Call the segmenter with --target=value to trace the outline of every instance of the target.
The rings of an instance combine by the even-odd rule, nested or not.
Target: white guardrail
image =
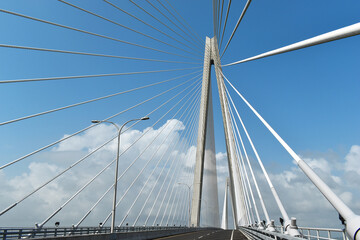
[[[310,240],[349,240],[349,239],[345,233],[345,229],[325,228],[304,227],[298,227],[299,232],[303,235],[303,238]],[[280,233],[284,234],[284,230],[282,226],[276,226],[276,230]]]
[[[273,232],[265,230],[261,230],[256,227],[240,227],[240,231],[244,233],[249,239],[254,240],[299,240],[303,239],[312,240],[349,240],[344,230],[340,229],[328,228],[301,227],[297,227],[301,235],[300,237],[293,237],[289,235],[284,233],[284,228],[281,226],[275,226],[276,232]]]
[[[348,240],[344,230],[340,229],[326,228],[320,228],[302,227],[298,227],[299,231],[301,232],[303,236],[309,240],[317,239],[318,240],[344,240]]]

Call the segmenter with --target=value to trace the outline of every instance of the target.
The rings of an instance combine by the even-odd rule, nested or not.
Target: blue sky
[[[251,62],[223,68],[224,74],[263,116],[295,151],[305,158],[312,159],[326,158],[328,162],[343,162],[351,147],[360,144],[360,114],[359,110],[360,94],[359,67],[360,57],[359,36],[349,38]],[[197,64],[161,63],[32,51],[4,48],[0,48],[0,80],[144,71],[197,67],[201,70],[202,60],[201,54],[193,60],[151,51],[29,20],[0,12],[0,44],[5,44],[124,56],[191,62]],[[221,63],[226,64],[239,60],[359,22],[360,1],[273,1],[260,0],[252,2]],[[24,83],[0,85],[0,122],[118,92],[196,71],[194,69],[176,72],[126,76]],[[87,127],[92,119],[102,119],[120,111],[180,83],[175,81],[149,89],[15,123],[0,126],[0,161],[2,165],[75,131]],[[0,8],[53,22],[86,30],[159,49],[189,56],[188,54],[143,37],[57,1],[33,0],[9,0],[0,2]],[[277,175],[293,167],[292,159],[280,146],[234,93],[230,90],[268,170]],[[171,2],[204,41],[206,36],[213,37],[211,1],[175,1]],[[70,2],[113,20],[178,46],[175,42],[134,20],[100,0],[82,1],[71,0]],[[216,92],[216,84],[213,84],[216,148],[216,152],[225,152],[221,115]],[[140,11],[127,1],[112,1],[120,6],[176,38],[181,39]],[[128,119],[141,116],[173,95],[171,94],[113,120],[120,124]],[[233,1],[224,41],[228,38],[246,1]],[[14,176],[36,158],[8,168],[6,174]],[[153,115],[150,121],[139,126],[139,130],[149,126],[164,113],[165,109]],[[335,167],[330,172],[336,176],[343,177],[344,171]],[[198,51],[203,53],[203,46],[198,46]],[[164,124],[167,119],[163,119],[158,125]]]

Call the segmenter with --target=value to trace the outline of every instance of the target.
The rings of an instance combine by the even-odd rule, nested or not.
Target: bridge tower
[[[213,199],[206,203],[207,209],[211,209],[209,218],[218,220],[211,223],[212,227],[220,227],[219,222],[218,196],[217,193],[217,182],[214,137],[213,111],[212,106],[211,83],[210,77],[211,75],[211,68],[213,65],[215,69],[218,91],[219,95],[223,121],[228,162],[230,179],[230,189],[234,211],[234,215],[236,226],[239,226],[248,224],[245,212],[245,200],[242,190],[242,183],[240,175],[238,163],[236,157],[235,141],[231,128],[230,115],[228,107],[228,102],[225,91],[223,78],[221,72],[221,68],[220,57],[216,37],[211,39],[207,37],[206,39],[203,70],[202,87],[199,122],[197,146],[194,178],[193,187],[193,194],[191,210],[191,226],[200,226],[200,214],[202,203],[204,200],[202,195],[204,186],[208,188],[208,194]],[[205,169],[209,173],[207,179],[204,179],[204,173]]]

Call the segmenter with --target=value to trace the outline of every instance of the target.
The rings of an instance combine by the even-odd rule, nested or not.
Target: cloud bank
[[[158,128],[147,128],[142,131],[130,129],[121,136],[121,151],[125,150],[145,132],[149,132],[120,157],[120,174],[137,158],[139,158],[119,181],[119,200],[126,193],[118,208],[117,223],[121,221],[137,197],[138,198],[124,223],[133,223],[148,198],[137,225],[143,225],[149,215],[148,224],[168,224],[185,225],[188,221],[188,189],[176,183],[183,182],[191,186],[196,147],[191,145],[181,146],[189,140],[182,139],[181,134],[187,129],[181,121],[173,119]],[[110,138],[116,136],[116,129],[110,125],[102,124],[97,127],[60,144],[51,150],[38,155],[24,170],[13,173],[0,170],[0,204],[1,210],[20,199],[57,174]],[[114,159],[117,147],[117,141],[113,141],[77,166],[24,201],[7,213],[0,217],[0,226],[34,226],[34,222],[40,223],[63,204],[96,174]],[[297,166],[283,170],[269,174],[289,215],[298,218],[298,226],[332,227],[341,228],[337,213]],[[303,158],[350,208],[356,213],[360,213],[360,183],[360,146],[353,145],[345,157],[331,156],[327,153],[319,154],[304,153]],[[77,223],[113,183],[114,165],[111,166],[53,218],[46,226],[52,227],[56,221],[60,221],[62,226],[70,226]],[[255,161],[251,159],[270,217],[278,222],[280,214],[269,188]],[[82,226],[96,226],[106,218],[111,211],[112,191],[110,191],[82,224]],[[219,151],[216,155],[217,163],[218,185],[220,217],[222,209],[225,183],[228,172],[226,154]],[[137,179],[133,187],[127,192],[128,188],[149,160],[148,166]],[[159,136],[150,147],[146,146],[159,134]],[[177,199],[169,202],[165,194]],[[264,217],[259,202],[257,202],[260,215]],[[151,177],[149,177],[156,164],[158,166]],[[147,147],[146,153],[141,152]],[[257,199],[254,186],[253,191]],[[167,214],[164,213],[167,205]],[[140,190],[142,194],[138,197]]]

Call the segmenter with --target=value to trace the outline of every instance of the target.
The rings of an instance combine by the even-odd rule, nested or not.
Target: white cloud
[[[172,175],[180,177],[174,182],[185,182],[191,186],[193,167],[196,151],[195,146],[188,146],[182,152],[180,134],[186,129],[182,122],[172,119],[158,129],[150,128],[141,131],[132,129],[124,133],[121,137],[121,146],[122,152],[133,143],[143,132],[149,130],[147,134],[126,153],[120,159],[120,174],[134,160],[154,137],[161,132],[161,136],[139,159],[121,180],[119,186],[119,198],[123,195],[127,188],[159,146],[161,147],[149,165],[153,167],[164,153],[168,147],[176,144],[170,153],[166,153],[154,175],[150,178],[148,186],[144,188],[144,193],[136,203],[126,222],[132,223],[145,201],[147,195],[155,184],[154,191],[147,204],[144,213],[149,213],[153,201],[158,193],[160,200],[155,204],[154,209],[159,210],[161,201],[169,180]],[[31,162],[24,171],[11,174],[5,171],[0,171],[0,210],[4,209],[58,173],[83,156],[89,153],[99,145],[116,135],[116,129],[110,125],[102,124],[80,135],[62,143],[52,150],[41,154]],[[0,218],[0,226],[32,226],[36,222],[40,222],[53,212],[107,164],[114,159],[117,146],[113,140],[110,144],[37,193],[30,197]],[[297,166],[274,173],[269,173],[281,199],[290,216],[297,217],[299,226],[335,227],[341,228],[336,211],[333,208],[301,171]],[[360,213],[360,205],[359,198],[360,186],[358,182],[360,171],[360,146],[353,145],[344,159],[327,158],[327,154],[308,155],[304,159],[324,180],[344,202],[348,204],[356,213]],[[97,200],[112,183],[114,168],[112,164],[91,186],[78,196],[53,219],[49,222],[49,226],[53,226],[53,222],[60,220],[63,226],[76,223]],[[259,168],[254,164],[254,170],[268,210],[270,217],[278,222],[280,214],[270,190]],[[222,210],[225,182],[228,172],[226,153],[218,152],[216,156],[217,162],[218,186],[220,215]],[[96,225],[104,219],[110,211],[113,193],[109,193],[82,225]],[[119,217],[126,212],[147,179],[152,169],[145,169],[144,174],[140,177],[119,206],[118,211]],[[174,192],[180,189],[179,204],[187,206],[187,189],[176,183]],[[156,184],[157,177],[162,184],[172,162],[179,165],[175,171],[169,172],[165,187],[160,191],[160,184]],[[183,213],[182,224],[187,223],[187,216]],[[145,215],[139,219],[138,224],[142,224],[146,217]],[[168,204],[180,213],[181,209],[176,207],[176,205]],[[259,211],[263,217],[261,206],[257,200]],[[161,142],[166,135],[170,136],[165,142]],[[154,210],[149,222],[154,221]],[[159,174],[163,167],[163,175]],[[256,198],[255,187],[253,191]]]
[[[328,227],[339,228],[343,227],[338,219],[338,214],[331,205],[314,185],[296,165],[288,169],[284,169],[276,173],[269,173],[272,182],[284,206],[290,217],[297,217],[299,226]],[[345,167],[345,163],[359,163],[359,149],[355,144],[343,160],[339,157],[335,158],[332,151],[325,153],[308,153],[303,158],[335,193],[356,213],[360,214],[360,201],[355,200],[359,198],[360,186],[358,183],[359,175],[354,171]],[[281,215],[267,182],[255,160],[251,156],[251,160],[259,186],[269,214],[270,218],[275,220],[279,225],[279,218]],[[263,212],[254,186],[252,186],[261,218],[264,218]],[[223,192],[223,188],[220,183],[219,197],[222,205]],[[226,154],[222,153],[217,153],[218,163],[220,163],[219,159],[224,157],[226,162]],[[224,173],[227,172],[227,164],[222,164],[217,168],[224,169]]]
[[[331,169],[328,162],[323,158],[315,159],[307,158],[302,159],[313,169],[319,169],[324,172],[326,173],[330,173],[331,171]]]
[[[218,152],[216,155],[217,163],[217,171],[218,175],[222,176],[223,174],[228,175],[228,167],[227,158],[227,154],[222,152]]]
[[[342,228],[337,213],[331,205],[314,185],[297,166],[276,174],[270,174],[270,177],[284,205],[290,216],[297,217],[299,226],[335,227]],[[359,187],[355,188],[348,177],[348,169],[343,167],[345,163],[353,163],[360,155],[357,154],[359,149],[355,144],[350,150],[349,154],[345,157],[345,162],[342,158],[336,159],[327,159],[327,152],[322,158],[317,152],[316,157],[309,157],[303,158],[323,180],[350,208],[359,214],[360,210],[359,201],[354,201],[355,198],[359,199],[359,195],[357,191]],[[260,184],[264,194],[264,199],[268,199],[267,206],[276,206],[268,186],[262,176]],[[269,213],[276,221],[280,216],[280,212],[275,208],[269,208]],[[258,174],[261,171],[257,170]]]
[[[111,137],[114,137],[116,133],[114,126],[110,125],[101,124],[97,126],[92,128],[88,131],[81,135],[77,135],[72,137],[67,140],[62,142],[54,148],[53,147],[53,151],[74,151],[87,150],[90,148],[94,148],[103,142]],[[63,137],[67,137],[70,135],[66,135]]]
[[[346,155],[345,160],[346,160],[345,164],[345,167],[346,171],[353,171],[360,175],[360,146],[356,145],[353,145],[350,150],[350,152]]]
[[[160,168],[165,168],[160,178],[161,183],[169,169],[171,161],[178,165],[177,169],[171,170],[167,181],[174,175],[173,182],[177,176],[183,177],[191,167],[190,161],[195,152],[193,146],[182,148],[180,144],[180,133],[186,128],[181,121],[174,119],[168,121],[158,129],[148,128],[142,131],[131,129],[121,134],[121,151],[123,151],[146,131],[148,133],[128,151],[120,157],[119,175],[135,160],[139,158],[119,181],[118,200],[123,196],[132,182],[149,160],[149,166],[144,169],[144,174],[140,175],[134,185],[123,199],[118,208],[118,222],[130,206],[150,174],[154,166],[159,162],[160,164],[154,175],[150,178],[148,187],[144,188],[144,193],[149,193],[152,186],[160,173]],[[61,143],[50,151],[38,155],[23,172],[9,173],[0,170],[0,210],[4,209],[53,177],[79,159],[89,153],[98,146],[117,134],[116,129],[110,125],[102,124]],[[35,221],[39,223],[48,217],[59,207],[63,204],[102,169],[115,158],[117,147],[117,140],[110,143],[93,155],[89,157],[66,173],[19,204],[0,218],[0,226],[34,226]],[[54,221],[60,221],[62,226],[75,224],[113,183],[114,165],[114,163],[87,188],[65,207],[49,222],[47,226],[53,226]],[[112,200],[112,190],[110,192],[82,225],[98,225],[109,213]],[[130,222],[134,220],[146,198],[146,194],[142,195],[127,219]],[[148,207],[160,190],[157,185],[149,200]],[[142,155],[142,151],[157,135],[158,137]],[[175,146],[170,152],[160,159],[169,146]],[[185,163],[186,159],[188,170],[180,170]],[[160,191],[163,195],[167,185]],[[169,204],[175,211],[176,207]],[[164,165],[167,160],[168,164]],[[157,206],[156,210],[161,207]]]

